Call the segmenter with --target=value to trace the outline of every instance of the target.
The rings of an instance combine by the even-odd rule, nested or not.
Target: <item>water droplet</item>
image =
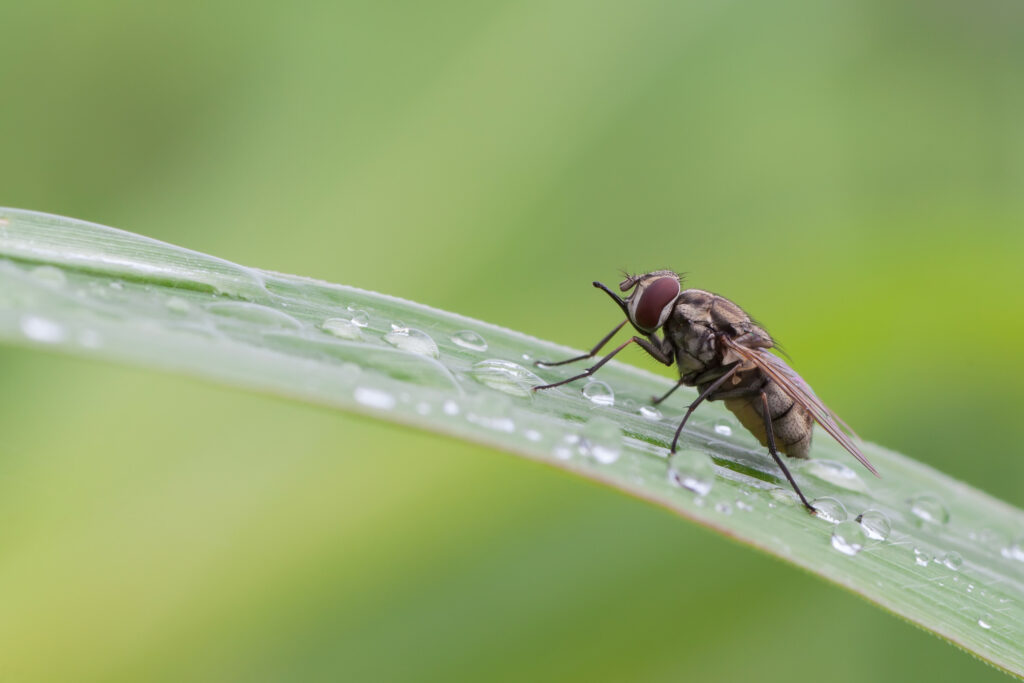
[[[711,490],[715,477],[714,468],[711,458],[703,453],[688,451],[682,451],[670,456],[669,460],[668,475],[670,483],[686,489],[700,496],[704,496]]]
[[[251,323],[262,326],[296,330],[302,327],[301,323],[296,319],[288,314],[256,303],[236,301],[224,301],[211,303],[205,306],[206,310],[216,315],[239,322]]]
[[[352,320],[343,318],[331,318],[324,321],[321,326],[324,331],[337,337],[352,340],[360,339],[362,335],[360,326],[357,326]]]
[[[969,583],[966,588],[966,592],[968,593],[972,593],[975,589],[975,585],[973,583]]]
[[[369,322],[369,316],[367,312],[361,309],[352,306],[348,306],[347,309],[351,315],[350,318],[350,322],[357,327],[364,328],[368,326]]]
[[[980,627],[986,630],[991,629],[993,620],[992,615],[988,613],[984,613],[978,618],[977,622]]]
[[[469,330],[462,330],[452,334],[451,339],[456,345],[466,349],[479,352],[483,352],[487,350],[488,346],[486,342],[480,335],[473,331]]]
[[[385,341],[404,351],[428,357],[439,358],[440,354],[437,345],[429,335],[422,331],[397,324],[392,324],[392,330],[383,337]]]
[[[841,553],[850,556],[854,556],[862,550],[867,540],[866,534],[862,526],[854,521],[844,521],[834,526],[831,538],[831,543],[832,547]]]
[[[746,512],[750,512],[754,510],[754,508],[751,504],[741,500],[737,500],[735,503],[736,508]]]
[[[431,407],[429,403],[425,402],[420,402],[416,405],[415,409],[417,413],[424,416],[429,415],[431,411]]]
[[[854,470],[842,463],[825,460],[809,460],[801,470],[821,480],[842,488],[862,492],[867,492],[866,484]]]
[[[471,398],[466,410],[466,418],[471,422],[492,430],[510,433],[515,431],[515,423],[509,415],[509,400],[504,396],[487,392],[483,392]]]
[[[722,418],[715,421],[713,427],[715,433],[724,436],[731,436],[733,433],[732,423],[728,419]]]
[[[598,380],[591,380],[583,387],[582,392],[585,398],[598,405],[605,406],[613,406],[615,401],[614,393],[610,386],[605,382]]]
[[[110,288],[116,291],[122,291],[124,288],[124,284],[119,281],[113,281],[108,284]]]
[[[963,563],[963,559],[961,555],[953,550],[945,554],[941,559],[942,564],[948,568],[955,571],[960,569]]]
[[[1022,537],[1015,539],[1012,543],[1001,550],[1001,554],[1003,557],[1021,562],[1024,562],[1024,535]]]
[[[925,522],[937,524],[944,524],[948,522],[949,518],[949,513],[947,509],[940,499],[933,494],[925,493],[917,496],[910,500],[911,508],[911,512],[919,519]]]
[[[536,442],[541,440],[542,434],[538,430],[534,429],[528,429],[524,431],[524,436],[530,441]]]
[[[618,460],[622,446],[622,431],[616,423],[606,418],[597,418],[586,424],[581,434],[581,444],[585,455],[589,455],[602,464],[611,464]]]
[[[524,397],[533,396],[532,388],[545,383],[539,377],[522,366],[510,361],[492,359],[478,362],[471,367],[471,375],[479,382],[489,387],[513,396]]]
[[[720,513],[724,515],[730,515],[732,512],[732,508],[729,503],[725,502],[717,502],[714,507],[715,511]]]
[[[165,305],[168,310],[174,313],[181,314],[186,314],[191,310],[191,305],[185,299],[176,296],[172,296],[165,301]]]
[[[60,287],[66,284],[67,279],[65,273],[60,269],[56,267],[47,265],[43,265],[34,268],[30,271],[30,275],[38,281],[54,287]]]
[[[932,560],[932,556],[930,552],[921,549],[915,548],[914,551],[915,564],[919,566],[926,567],[929,565]]]
[[[645,406],[647,405],[639,407],[639,414],[646,419],[653,421],[660,421],[663,417],[662,413],[656,408],[652,406]]]
[[[812,500],[812,506],[815,508],[817,517],[833,524],[838,524],[847,521],[848,515],[846,508],[841,502],[834,498],[830,497],[823,497]]]
[[[869,539],[877,541],[882,541],[886,540],[891,532],[891,523],[888,517],[882,512],[875,510],[868,510],[861,514],[856,519],[863,528],[866,535]]]
[[[574,455],[581,440],[578,434],[567,434],[562,437],[556,445],[554,449],[554,453],[555,457],[561,460],[569,460]]]
[[[460,411],[460,407],[453,399],[448,399],[444,401],[442,407],[442,411],[447,415],[451,416],[458,415]]]
[[[396,403],[395,397],[391,394],[385,391],[379,389],[367,387],[357,387],[354,392],[354,397],[357,402],[370,407],[384,410],[388,410],[394,407]]]
[[[65,331],[62,325],[54,321],[42,317],[31,315],[21,317],[20,324],[22,333],[31,340],[43,343],[60,343],[65,337]]]

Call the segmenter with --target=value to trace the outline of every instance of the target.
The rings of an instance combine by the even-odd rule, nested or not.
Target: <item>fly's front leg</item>
[[[596,344],[588,353],[560,361],[554,362],[538,360],[533,364],[542,367],[551,367],[563,365],[594,357],[608,342],[628,321],[628,319],[621,322]]]
[[[640,338],[634,336],[616,348],[591,367],[579,374],[558,382],[545,385],[535,386],[532,388],[534,391],[552,388],[566,384],[576,380],[590,376],[628,345],[635,342],[645,342]]]

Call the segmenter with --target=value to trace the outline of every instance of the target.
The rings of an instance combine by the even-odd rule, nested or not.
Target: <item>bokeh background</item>
[[[535,0],[519,2],[141,3],[115,1],[31,3],[2,0],[0,18],[0,202],[121,227],[243,263],[392,293],[582,348],[596,341],[618,318],[590,280],[617,281],[618,271],[670,267],[689,272],[689,283],[731,296],[768,325],[818,392],[862,435],[915,457],[1017,505],[1024,505],[1024,464],[1018,438],[1024,405],[1024,286],[1024,7],[1017,2],[782,2]],[[5,347],[0,358],[0,680],[209,681],[351,680],[470,681],[1000,680],[1002,674],[849,594],[637,501],[518,458],[385,424],[146,372]],[[637,350],[626,361],[658,369]]]

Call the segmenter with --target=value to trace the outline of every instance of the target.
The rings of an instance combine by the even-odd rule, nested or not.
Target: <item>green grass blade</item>
[[[138,364],[377,417],[489,445],[577,473],[652,502],[830,580],[952,642],[1009,673],[1024,675],[1024,512],[897,453],[866,443],[863,450],[883,475],[874,479],[820,432],[810,461],[792,465],[804,491],[828,514],[812,517],[802,509],[765,452],[719,403],[703,405],[684,434],[683,449],[670,468],[665,456],[675,426],[693,393],[682,390],[660,411],[649,408],[649,398],[671,386],[668,380],[614,361],[601,370],[597,380],[534,394],[531,385],[569,376],[573,368],[536,369],[531,361],[571,356],[570,349],[485,323],[373,292],[253,269],[104,226],[22,210],[0,209],[0,340],[118,362]]]

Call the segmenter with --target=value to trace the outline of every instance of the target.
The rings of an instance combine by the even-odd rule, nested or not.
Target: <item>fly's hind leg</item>
[[[780,468],[807,510],[812,514],[816,514],[816,510],[808,501],[795,481],[788,469],[783,462],[777,450],[766,392],[762,391],[760,393],[763,410],[763,416],[767,438],[769,451],[776,463]]]

